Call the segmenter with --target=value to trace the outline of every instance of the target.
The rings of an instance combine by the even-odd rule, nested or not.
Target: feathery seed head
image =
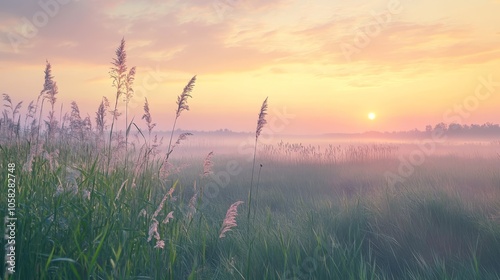
[[[229,231],[231,231],[232,228],[237,226],[236,220],[237,212],[237,208],[240,204],[245,203],[242,201],[237,201],[231,205],[227,211],[226,216],[223,222],[219,238],[221,238],[225,237],[225,233]]]
[[[260,135],[262,130],[264,126],[267,122],[265,118],[267,114],[267,107],[268,109],[267,101],[268,99],[267,96],[263,103],[260,111],[257,125],[256,134],[256,141]]]
[[[212,150],[206,157],[204,161],[203,167],[204,169],[204,173],[203,171],[202,177],[207,177],[214,172],[212,170],[213,165],[213,161],[211,159],[214,154]]]
[[[187,138],[187,136],[191,136],[194,134],[187,132],[189,133],[184,133],[180,134],[176,142],[174,143],[177,145],[181,143],[181,141],[186,140]]]
[[[143,120],[144,118],[147,124],[149,133],[151,133],[152,129],[156,126],[156,123],[152,123],[152,117],[150,112],[149,105],[147,98],[145,98],[144,110],[144,114],[142,118]]]
[[[54,78],[51,73],[51,64],[46,59],[46,68],[44,72],[45,73],[44,86],[44,87],[40,93],[40,96],[44,94],[52,89],[54,85],[53,78]]]
[[[187,99],[188,97],[192,97],[190,94],[192,91],[195,84],[196,78],[196,74],[188,83],[184,88],[182,94],[178,96],[177,104],[178,106],[176,113],[176,118],[180,117],[181,112],[185,110],[189,111],[189,107],[187,103]]]

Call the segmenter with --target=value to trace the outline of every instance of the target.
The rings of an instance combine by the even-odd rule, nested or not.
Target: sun
[[[372,112],[371,111],[368,115],[368,117],[370,120],[374,120],[376,118],[376,114]]]

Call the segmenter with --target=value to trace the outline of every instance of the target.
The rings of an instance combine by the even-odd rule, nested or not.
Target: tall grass
[[[187,104],[188,98],[193,97],[190,95],[194,87],[196,80],[196,76],[193,76],[192,78],[184,88],[182,93],[178,96],[177,103],[177,107],[171,133],[167,150],[167,153],[164,161],[166,162],[172,152],[172,142],[173,136],[177,122],[178,119],[183,111],[189,111],[189,105]],[[179,138],[178,142],[183,139]]]
[[[248,196],[248,205],[247,218],[248,222],[247,227],[247,234],[251,233],[250,232],[250,228],[251,222],[250,223],[251,208],[253,201],[252,202],[253,187],[254,173],[255,169],[255,165],[257,150],[258,139],[264,127],[267,122],[266,120],[267,110],[268,107],[267,102],[268,98],[266,97],[261,107],[258,117],[256,130],[255,137],[254,151],[253,156],[252,168],[251,177],[251,181]]]
[[[133,95],[133,89],[132,87],[136,72],[136,68],[132,67],[127,74],[128,67],[126,63],[127,59],[126,47],[126,43],[123,37],[119,45],[115,52],[116,57],[114,57],[112,63],[113,67],[111,67],[109,74],[113,81],[113,85],[116,89],[114,108],[111,112],[112,117],[109,140],[109,145],[108,164],[111,160],[111,145],[115,120],[122,114],[117,109],[119,101],[122,95],[125,95],[126,109],[126,125],[125,130],[128,131],[129,124],[128,121],[128,104]],[[125,147],[128,148],[128,133],[126,133]]]

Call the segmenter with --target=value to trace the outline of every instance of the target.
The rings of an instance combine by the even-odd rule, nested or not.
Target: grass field
[[[105,155],[94,140],[80,141],[62,135],[58,140],[46,141],[37,152],[34,144],[14,139],[1,145],[2,193],[7,193],[7,164],[15,163],[17,195],[16,273],[8,279],[498,279],[500,274],[500,164],[496,157],[429,156],[402,184],[388,185],[384,175],[387,170],[397,170],[399,161],[396,157],[352,162],[327,163],[275,160],[270,156],[260,159],[264,166],[257,165],[252,210],[248,219],[248,191],[250,187],[252,163],[238,155],[215,155],[204,162],[203,158],[173,158],[168,178],[159,171],[161,161],[152,156],[144,162],[144,150],[117,148],[109,169]],[[238,208],[237,225],[220,238],[221,227],[229,206],[236,201],[244,201]],[[1,199],[1,212],[6,213],[6,200]],[[164,220],[172,210],[174,218]],[[32,157],[32,166],[25,164]]]

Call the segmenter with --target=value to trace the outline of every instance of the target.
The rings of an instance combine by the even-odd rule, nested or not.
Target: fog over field
[[[474,156],[495,158],[500,150],[500,137],[478,137],[456,138],[445,137],[433,141],[432,137],[418,137],[414,138],[388,137],[380,136],[376,138],[358,134],[299,136],[293,135],[272,135],[263,133],[259,154],[264,157],[273,154],[285,154],[285,149],[290,149],[289,153],[313,159],[321,155],[324,159],[331,152],[332,146],[340,150],[358,149],[387,148],[390,156],[408,155],[413,151],[419,151],[428,156],[432,155],[436,156],[451,155],[462,157],[470,157]],[[201,156],[208,151],[213,151],[217,154],[231,155],[235,156],[249,154],[253,154],[253,138],[251,133],[215,132],[194,132],[188,142],[179,147],[175,157],[190,156]],[[169,133],[160,133],[157,137],[166,136]],[[313,150],[308,155],[308,150]]]

